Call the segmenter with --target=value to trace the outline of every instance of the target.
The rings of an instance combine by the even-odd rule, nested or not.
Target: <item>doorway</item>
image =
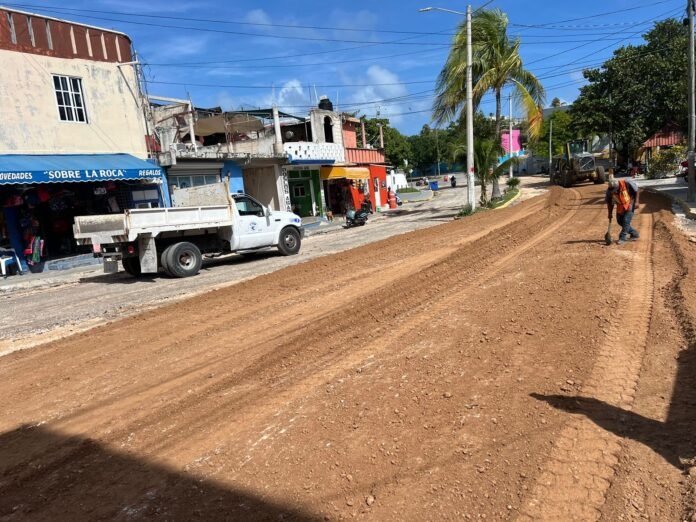
[[[310,179],[292,179],[288,181],[291,195],[292,211],[299,216],[304,217],[313,216],[314,211],[310,183]]]

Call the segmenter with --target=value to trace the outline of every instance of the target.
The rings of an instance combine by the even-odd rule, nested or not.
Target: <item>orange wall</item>
[[[344,147],[349,148],[357,148],[357,139],[356,126],[355,122],[345,121],[342,128],[343,133]]]
[[[369,169],[371,178],[370,183],[371,181],[370,193],[374,195],[375,189],[374,180],[377,179],[379,184],[380,200],[380,204],[383,206],[387,204],[386,166],[376,165],[369,165]],[[371,198],[373,205],[373,209],[376,210],[375,206],[376,204],[376,199],[373,195]]]

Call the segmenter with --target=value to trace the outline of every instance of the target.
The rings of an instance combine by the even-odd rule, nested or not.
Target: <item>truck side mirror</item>
[[[264,213],[265,217],[270,217],[271,213],[270,208],[266,207],[264,207]]]

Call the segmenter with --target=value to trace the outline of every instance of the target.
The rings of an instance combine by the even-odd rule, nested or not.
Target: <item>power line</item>
[[[11,2],[3,4],[17,8],[38,9],[49,9],[71,13],[80,14],[85,12],[89,13],[148,18],[215,24],[250,26],[275,28],[298,29],[321,30],[343,32],[367,32],[391,34],[406,34],[428,36],[433,32],[402,30],[327,26],[288,24],[265,22],[255,22],[236,20],[225,20],[205,18],[183,17],[161,14],[152,14],[64,7],[60,6],[49,6],[26,3]],[[509,24],[513,26],[528,28],[555,29],[568,22],[595,18],[642,9],[670,2],[675,0],[663,0],[643,5],[576,18],[543,24]],[[631,24],[629,22],[621,22],[619,23],[584,25],[571,25],[565,27],[570,28],[605,27]],[[479,11],[492,2],[489,1],[475,11]],[[440,33],[449,36],[457,35],[455,33]]]
[[[182,26],[139,21],[100,17],[99,16],[79,14],[80,17],[89,19],[123,23],[127,24],[170,29],[185,30],[250,37],[306,41],[344,43],[356,43],[374,45],[419,45],[440,46],[445,44],[445,42],[414,42],[406,41],[424,36],[420,34],[416,36],[398,40],[386,41],[370,41],[329,38],[306,36],[298,36],[256,33],[226,30],[203,27]],[[43,11],[55,13],[62,13],[54,8],[42,8]],[[431,37],[434,33],[426,33]]]
[[[617,14],[652,7],[667,3],[674,2],[674,0],[661,0],[656,2],[652,2],[628,8],[591,15],[563,20],[544,24],[527,25],[521,24],[509,24],[518,27],[525,27],[542,28],[549,27],[553,25],[563,24],[576,21],[596,18],[614,14]]]
[[[559,52],[527,63],[524,65],[528,66],[532,64],[541,62],[567,53],[587,46],[591,43],[597,43],[604,40],[600,38],[584,44],[568,49]],[[674,12],[674,8],[668,12],[630,26],[632,28],[636,27],[657,21],[659,19],[669,18]],[[624,40],[641,32],[641,30],[626,37]],[[595,51],[593,54],[602,50],[601,48],[599,51]],[[613,34],[620,34],[620,30],[619,32]]]
[[[277,86],[271,85],[233,85],[211,84],[183,82],[172,82],[148,80],[148,83],[167,85],[174,85],[196,87],[223,88],[244,89],[272,89]],[[396,86],[432,83],[433,80],[422,80],[418,81],[393,82],[370,84],[335,84],[313,85],[313,87],[330,88],[350,88],[377,87]]]
[[[275,28],[298,29],[321,30],[343,32],[367,32],[391,34],[404,34],[428,36],[432,36],[433,32],[398,30],[320,26],[287,24],[214,19],[186,17],[182,17],[160,14],[149,14],[131,13],[120,11],[114,11],[72,8],[55,6],[45,6],[32,4],[18,3],[6,3],[3,5],[12,6],[17,8],[38,9],[45,9],[46,7],[59,11],[64,11],[70,14],[74,13],[79,15],[85,12],[90,13],[147,18],[218,24],[231,25],[251,26]],[[444,33],[449,36],[453,36],[457,33]]]
[[[600,49],[596,50],[589,54],[579,58],[573,61],[568,63],[567,65],[571,65],[576,64],[580,61],[586,58],[593,56],[597,53],[610,48],[613,47],[613,43],[609,45],[604,47]],[[642,29],[630,35],[625,39],[628,39],[633,36],[642,32]]]
[[[418,54],[435,53],[443,50],[449,48],[449,45],[443,45],[441,49],[428,49],[403,53],[399,53],[383,56],[345,60],[341,60],[339,64],[365,62],[413,55]],[[297,64],[299,63],[287,64],[253,65],[254,66],[240,65],[236,65],[215,66],[219,69],[234,69],[252,67],[255,69],[262,68],[289,68],[313,66],[336,65],[331,62],[314,62],[316,63]],[[226,64],[232,61],[222,61],[220,62],[188,62],[178,63],[174,62],[166,63],[162,63],[144,62],[143,65],[166,67],[205,67],[213,65],[217,63]]]

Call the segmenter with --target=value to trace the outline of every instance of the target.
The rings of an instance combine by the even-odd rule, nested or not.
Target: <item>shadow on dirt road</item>
[[[0,519],[5,520],[41,519],[46,520],[121,520],[144,519],[185,520],[281,520],[310,521],[321,520],[318,516],[301,511],[295,507],[283,506],[240,490],[231,490],[220,484],[191,475],[150,463],[125,453],[116,452],[91,439],[60,434],[41,427],[26,426],[0,436],[0,461],[6,463],[5,471],[14,478],[8,480],[0,477]],[[201,461],[200,466],[209,467],[210,463]]]
[[[696,281],[690,271],[692,267],[691,246],[681,233],[675,232],[662,221],[658,221],[655,228],[665,241],[665,248],[673,256],[674,270],[666,287],[656,290],[661,292],[684,344],[677,356],[677,371],[666,418],[664,422],[645,417],[632,411],[623,409],[592,397],[578,396],[531,394],[534,398],[566,412],[583,415],[600,427],[620,437],[634,440],[650,448],[679,470],[685,471],[696,463],[696,438],[693,428],[696,424],[696,389],[693,384],[696,373],[696,309],[692,306],[696,299]],[[649,196],[645,198],[645,208],[640,211],[658,213],[661,204],[666,204],[658,197]],[[660,269],[667,270],[670,265],[665,258]],[[665,333],[658,329],[652,335],[659,336]],[[625,342],[630,342],[630,336],[626,333]],[[588,239],[587,243],[603,243]]]

